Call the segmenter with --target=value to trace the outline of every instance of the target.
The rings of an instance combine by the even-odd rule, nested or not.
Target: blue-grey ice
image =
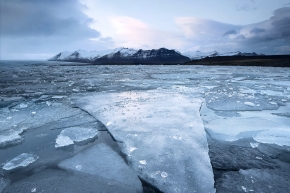
[[[142,187],[141,183],[136,174],[125,162],[120,155],[115,152],[108,146],[102,143],[101,144],[95,145],[77,154],[71,158],[65,160],[58,164],[59,167],[63,169],[78,172],[89,174],[96,175],[107,180],[111,181],[111,183],[117,182],[131,187],[137,192],[142,192]]]
[[[23,153],[21,154],[9,161],[2,167],[3,169],[8,171],[9,170],[17,169],[18,168],[25,167],[35,162],[39,157],[37,155],[31,154]]]
[[[40,127],[49,123],[52,123],[68,117],[80,114],[81,110],[72,108],[67,105],[59,103],[53,103],[49,106],[45,103],[37,103],[29,102],[27,103],[22,103],[10,109],[0,109],[0,147],[5,147],[9,145],[17,144],[23,140],[23,137],[20,135],[25,131]]]
[[[82,127],[69,127],[71,128],[67,128],[61,131],[60,135],[57,137],[55,145],[56,148],[72,145],[75,143],[77,144],[81,144],[83,142],[89,141],[94,139],[97,137],[98,131],[97,129]]]
[[[94,116],[104,124],[117,141],[123,142],[122,151],[126,154],[130,165],[141,178],[164,192],[215,192],[212,167],[209,159],[206,135],[199,111],[202,101],[201,99],[175,93],[168,91],[164,93],[160,90],[155,91],[136,91],[116,93],[99,93],[91,96],[81,97],[76,100],[77,105],[84,109]]]

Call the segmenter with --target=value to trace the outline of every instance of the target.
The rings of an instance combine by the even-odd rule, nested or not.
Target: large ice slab
[[[75,143],[78,144],[82,144],[90,141],[96,138],[97,137],[98,131],[97,129],[82,127],[69,127],[71,128],[67,128],[61,131],[60,135],[57,136],[55,147],[57,148],[71,145]]]
[[[115,152],[108,146],[101,143],[102,144],[95,145],[79,153],[73,157],[63,161],[57,165],[60,166],[58,167],[68,170],[76,171],[89,174],[96,175],[102,178],[109,180],[115,181],[135,188],[136,192],[142,192],[142,186],[140,181],[137,176],[134,172],[130,167],[126,165],[125,161]]]
[[[23,153],[18,156],[14,158],[8,162],[2,167],[3,169],[9,171],[7,170],[11,170],[16,169],[21,167],[25,167],[31,164],[37,160],[39,156],[32,154]]]
[[[116,140],[124,142],[122,150],[125,153],[130,164],[140,177],[164,192],[215,192],[212,168],[209,161],[207,141],[202,121],[200,117],[199,112],[202,100],[200,99],[174,93],[170,93],[162,94],[161,90],[156,91],[138,92],[104,93],[100,93],[90,96],[75,99],[77,105],[89,112],[105,125]]]

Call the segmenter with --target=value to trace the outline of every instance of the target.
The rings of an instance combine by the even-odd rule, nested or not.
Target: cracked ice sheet
[[[210,109],[203,105],[201,110],[201,114],[203,114],[204,125],[208,133],[214,138],[220,140],[231,141],[235,141],[239,139],[246,138],[252,138],[257,141],[261,143],[275,144],[281,146],[285,145],[290,147],[290,121],[289,117],[285,116],[279,116],[280,114],[283,115],[289,113],[290,108],[290,104],[285,105],[287,106],[282,106],[277,110],[251,111],[239,111],[238,116],[228,117],[220,116]]]
[[[123,142],[123,146],[122,151],[126,154],[130,164],[139,176],[164,192],[215,192],[214,185],[213,173],[208,154],[207,140],[202,121],[198,112],[203,100],[173,93],[168,93],[164,94],[159,91],[149,91],[145,92],[100,93],[91,96],[76,98],[77,105],[89,112],[104,124],[112,134],[116,140]]]

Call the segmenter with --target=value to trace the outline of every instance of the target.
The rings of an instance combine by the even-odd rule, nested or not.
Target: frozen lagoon
[[[81,191],[75,187],[87,185],[82,192],[142,192],[141,180],[144,192],[262,192],[290,192],[287,183],[290,179],[290,69],[282,68],[238,67],[178,66],[90,66],[76,63],[1,61],[0,70],[0,148],[0,164],[1,162],[0,190],[4,192],[16,192],[20,190],[35,191],[52,191],[60,192],[69,187],[71,191]],[[82,155],[86,155],[83,163],[89,163],[95,159],[95,163],[107,163],[104,167],[111,171],[117,171],[113,178],[95,173],[81,172],[84,166],[74,159],[82,161]],[[8,171],[3,169],[4,165],[23,153],[35,155],[39,158],[25,167]],[[56,148],[56,141],[59,135],[67,137],[68,147]],[[76,169],[64,170],[60,168],[61,163],[73,163],[68,167]],[[76,143],[69,136],[77,136],[86,142]],[[132,179],[130,187],[124,182],[124,178]],[[98,148],[102,143],[111,148]],[[49,182],[59,189],[44,185]],[[87,130],[81,137],[80,130]],[[64,180],[64,184],[60,185],[58,180]],[[70,130],[70,135],[61,135]],[[93,186],[89,182],[96,182]],[[111,163],[106,160],[113,159]]]

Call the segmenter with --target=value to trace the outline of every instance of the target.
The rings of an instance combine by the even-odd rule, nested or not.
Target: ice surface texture
[[[57,136],[55,147],[57,148],[74,144],[74,142],[77,144],[82,144],[88,141],[95,139],[97,136],[98,132],[96,129],[81,127],[71,127],[61,131],[60,135]]]
[[[45,169],[45,170],[27,177],[8,186],[2,193],[15,193],[22,192],[29,193],[34,191],[37,192],[44,192],[63,193],[67,192],[72,193],[104,193],[134,193],[139,192],[130,185],[125,185],[115,181],[97,177],[96,175],[89,175],[82,173],[71,172],[60,170]]]
[[[19,135],[24,131],[42,126],[49,123],[55,122],[64,118],[80,114],[81,110],[71,108],[67,105],[58,103],[49,103],[49,105],[45,103],[39,103],[30,102],[26,103],[22,103],[16,106],[10,110],[8,109],[0,109],[0,148],[10,145],[16,144],[22,141],[24,139]]]
[[[130,186],[135,189],[136,192],[142,192],[142,186],[140,181],[134,171],[128,166],[126,164],[122,158],[108,146],[104,144],[99,144],[91,147],[79,153],[73,157],[63,161],[58,164],[59,167],[65,169],[95,175],[99,176],[98,177],[113,181]]]
[[[133,92],[110,93],[101,93],[90,96],[78,98],[76,100],[77,105],[89,112],[104,124],[112,134],[116,140],[123,142],[122,150],[127,156],[128,161],[141,178],[165,192],[215,192],[212,168],[209,160],[206,136],[201,118],[199,112],[202,100],[200,99],[173,93],[169,93],[163,94],[158,91],[137,92]]]
[[[273,192],[277,193],[282,192],[290,192],[290,187],[289,185],[290,177],[289,173],[275,170],[267,169],[252,169],[248,170],[241,170],[238,172],[229,172],[224,174],[221,179],[217,181],[220,192]]]
[[[11,170],[16,169],[21,167],[25,167],[31,164],[37,160],[38,158],[38,156],[36,155],[24,153],[22,153],[22,154],[14,158],[5,164],[3,167],[4,170]]]

